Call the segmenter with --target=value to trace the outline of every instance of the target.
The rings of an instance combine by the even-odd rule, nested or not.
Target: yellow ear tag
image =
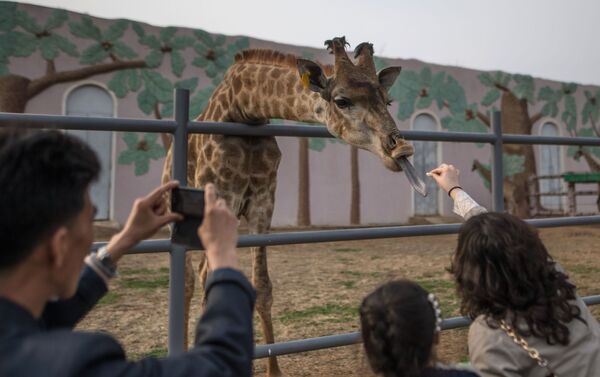
[[[304,87],[307,88],[309,87],[310,79],[309,81],[310,73],[307,71],[303,73],[301,77],[301,80]]]

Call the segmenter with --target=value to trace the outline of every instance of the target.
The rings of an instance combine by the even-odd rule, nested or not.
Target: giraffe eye
[[[334,99],[334,101],[337,107],[341,109],[344,109],[349,107],[352,106],[352,102],[348,99],[343,97],[338,98]]]
[[[393,100],[388,100],[386,103],[387,106],[391,106],[393,102]]]

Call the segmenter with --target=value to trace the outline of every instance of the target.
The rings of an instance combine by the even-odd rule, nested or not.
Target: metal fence
[[[177,89],[175,93],[175,120],[158,120],[107,118],[0,113],[0,127],[12,126],[107,131],[158,132],[173,134],[173,178],[185,184],[187,180],[187,143],[188,133],[196,133],[251,136],[333,137],[325,127],[297,125],[280,125],[248,126],[243,124],[189,121],[189,91]],[[600,138],[570,137],[555,137],[524,135],[502,134],[500,112],[495,112],[492,117],[491,133],[436,132],[405,130],[400,133],[408,140],[488,143],[492,145],[492,210],[503,212],[502,144],[542,144],[565,145],[600,146]],[[240,236],[238,247],[264,246],[387,238],[458,233],[460,224],[441,224],[437,225],[379,227],[280,233]],[[184,351],[184,281],[186,248],[171,244],[170,240],[149,240],[140,242],[130,253],[170,252],[169,318],[168,344],[170,356]],[[360,333],[355,332],[344,334],[257,346],[255,350],[255,358],[259,358],[347,345],[360,342]],[[600,215],[526,220],[535,227],[548,227],[593,224],[600,224]],[[441,328],[449,329],[467,326],[469,322],[464,316],[445,319]],[[583,298],[588,305],[600,304],[600,295]],[[96,249],[106,243],[95,243],[92,248]]]

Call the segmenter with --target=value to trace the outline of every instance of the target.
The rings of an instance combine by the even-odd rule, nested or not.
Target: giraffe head
[[[332,75],[327,76],[322,66],[307,59],[297,59],[297,65],[303,84],[309,89],[319,94],[327,103],[327,107],[315,110],[325,112],[326,125],[330,133],[352,145],[369,151],[377,155],[387,168],[393,171],[402,170],[396,160],[401,157],[408,157],[414,153],[413,147],[402,138],[388,109],[390,102],[388,91],[394,83],[400,72],[401,67],[388,67],[377,73],[374,65],[372,43],[360,43],[355,50],[356,63],[352,62],[345,52],[346,41],[344,37],[326,41],[325,44],[330,52],[336,57]]]

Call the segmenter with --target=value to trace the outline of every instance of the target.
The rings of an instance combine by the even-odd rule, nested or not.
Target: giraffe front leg
[[[191,255],[188,253],[186,253],[185,260],[185,277],[184,300],[184,350],[188,349],[189,342],[188,338],[189,328],[189,322],[191,302],[193,295],[195,287],[195,275]]]
[[[271,311],[273,301],[272,286],[268,271],[267,254],[266,247],[256,247],[251,249],[253,258],[253,266],[252,281],[257,293],[256,306],[256,310],[261,321],[263,335],[266,344],[270,344],[275,342],[272,320]],[[270,377],[282,376],[276,357],[268,357],[267,374]]]

